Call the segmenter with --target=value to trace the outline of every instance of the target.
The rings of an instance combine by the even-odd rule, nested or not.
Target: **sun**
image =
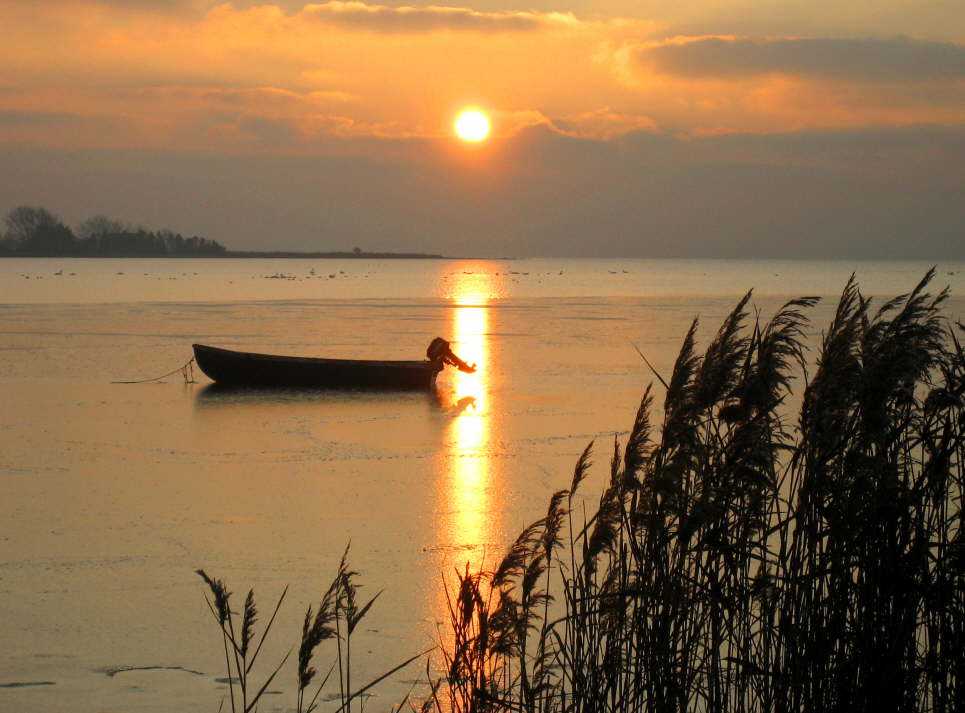
[[[454,130],[457,136],[461,139],[468,142],[480,142],[484,140],[489,136],[491,127],[490,119],[481,111],[474,109],[467,109],[459,113],[454,122]]]

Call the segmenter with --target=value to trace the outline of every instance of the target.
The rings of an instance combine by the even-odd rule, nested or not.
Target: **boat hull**
[[[253,387],[292,387],[322,389],[397,389],[406,390],[431,389],[443,364],[429,361],[381,361],[330,359],[272,355],[236,351],[196,344],[193,347],[196,362],[203,373],[218,384]]]

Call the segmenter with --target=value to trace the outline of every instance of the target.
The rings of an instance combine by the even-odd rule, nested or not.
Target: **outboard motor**
[[[453,353],[450,347],[450,343],[440,337],[436,337],[430,344],[427,350],[427,358],[433,362],[439,362],[454,366],[464,373],[474,373],[476,370],[476,364],[468,364]]]

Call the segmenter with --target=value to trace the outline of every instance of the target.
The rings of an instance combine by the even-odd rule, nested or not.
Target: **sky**
[[[43,206],[72,226],[98,213],[133,224],[204,236],[238,250],[387,250],[481,256],[769,257],[871,259],[965,259],[965,3],[960,0],[553,0],[482,0],[452,4],[334,1],[321,3],[178,0],[0,0],[0,215],[21,204]],[[492,120],[491,138],[472,145],[453,135],[453,118],[470,105]]]

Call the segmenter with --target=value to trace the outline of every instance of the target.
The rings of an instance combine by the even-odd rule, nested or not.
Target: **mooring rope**
[[[136,384],[143,383],[158,382],[163,379],[176,373],[180,372],[186,384],[195,383],[193,369],[193,365],[195,361],[194,356],[186,363],[180,367],[160,376],[141,380],[127,381],[112,381],[111,384]]]

